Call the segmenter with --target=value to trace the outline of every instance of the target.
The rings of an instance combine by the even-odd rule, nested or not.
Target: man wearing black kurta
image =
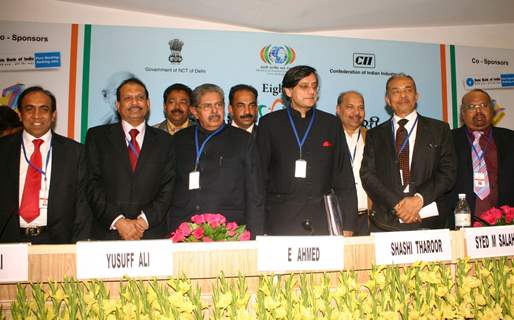
[[[191,110],[198,122],[196,126],[189,127],[178,132],[174,137],[177,154],[177,174],[172,206],[168,215],[168,227],[171,233],[183,222],[189,220],[192,215],[206,213],[219,213],[225,216],[228,221],[234,221],[240,224],[246,224],[253,236],[263,234],[264,218],[263,195],[262,185],[259,176],[258,159],[254,140],[249,133],[224,123],[224,95],[222,89],[212,84],[205,84],[196,88],[193,92],[193,106]]]
[[[298,66],[290,69],[285,75],[282,83],[284,99],[287,105],[286,109],[273,112],[260,119],[257,141],[266,192],[266,233],[273,235],[291,235],[328,234],[328,227],[323,200],[323,196],[333,190],[340,199],[343,217],[343,230],[353,231],[357,208],[357,201],[354,180],[345,138],[337,118],[316,108],[319,81],[315,69],[308,66]]]

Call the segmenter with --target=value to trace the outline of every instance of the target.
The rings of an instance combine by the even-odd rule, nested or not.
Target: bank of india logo
[[[260,56],[261,60],[267,64],[286,65],[294,63],[296,57],[296,53],[294,49],[290,47],[286,46],[277,46],[269,45],[264,47],[260,51]]]
[[[171,53],[168,59],[171,64],[177,64],[181,63],[183,59],[181,53],[184,42],[179,39],[173,39],[168,42],[170,49]]]

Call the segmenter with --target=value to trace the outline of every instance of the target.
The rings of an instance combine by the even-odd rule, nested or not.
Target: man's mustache
[[[254,115],[252,114],[243,114],[245,115],[241,115],[240,118],[243,119],[253,119],[254,117]]]
[[[180,109],[174,109],[170,111],[172,112],[170,113],[175,114],[184,114],[184,111]]]
[[[209,115],[208,118],[209,121],[217,121],[221,119],[221,116],[217,114],[212,114],[214,115]]]

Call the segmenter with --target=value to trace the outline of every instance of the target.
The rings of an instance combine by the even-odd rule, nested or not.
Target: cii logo
[[[353,53],[353,66],[357,68],[375,68],[375,55],[370,53]]]
[[[264,47],[260,51],[260,58],[263,62],[267,64],[284,65],[292,64],[296,58],[296,53],[294,49],[290,47],[286,46],[275,46],[269,45]]]

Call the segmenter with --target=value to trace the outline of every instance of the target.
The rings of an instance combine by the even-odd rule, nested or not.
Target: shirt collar
[[[52,132],[53,131],[49,130],[42,136],[38,138],[35,137],[30,134],[25,130],[24,129],[22,134],[23,142],[25,146],[32,145],[32,141],[35,139],[40,139],[44,141],[43,146],[49,146],[51,142],[52,136]]]
[[[175,133],[180,130],[186,128],[190,125],[190,123],[189,119],[186,119],[186,120],[183,124],[179,126],[175,126],[171,121],[167,120],[166,120],[168,131],[174,134]]]
[[[236,124],[234,120],[233,122],[232,120],[231,125],[234,127],[247,131],[248,133],[252,133],[253,129],[255,124],[253,124],[249,127],[246,129],[244,129],[238,126],[237,123]]]
[[[121,121],[122,127],[126,137],[129,137],[126,139],[131,140],[129,132],[132,129],[137,129],[139,132],[140,137],[144,136],[146,128],[146,124],[144,120],[142,123],[135,127],[130,124],[124,120]]]
[[[397,125],[399,120],[403,119],[407,119],[408,120],[407,124],[411,124],[414,123],[415,120],[418,115],[416,110],[413,110],[411,113],[406,116],[402,118],[394,114],[393,119],[394,117],[395,126]]]

